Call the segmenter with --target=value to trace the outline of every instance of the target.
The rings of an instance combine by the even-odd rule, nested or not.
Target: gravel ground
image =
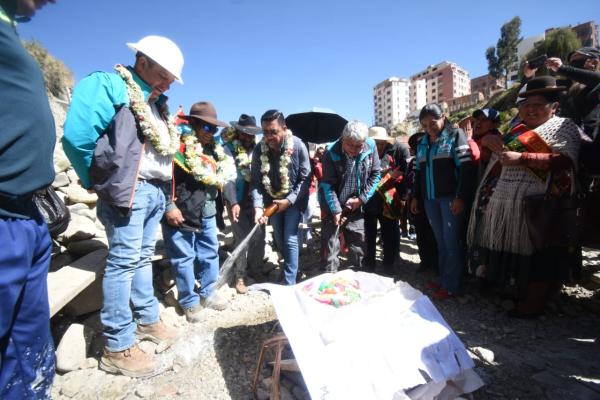
[[[512,305],[499,297],[470,294],[454,299],[435,303],[446,320],[473,353],[477,371],[485,382],[485,386],[471,396],[475,399],[600,399],[600,344],[593,342],[600,334],[600,290],[584,278],[585,284],[565,286],[560,295],[553,299],[545,316],[533,321],[512,320],[506,317],[506,309]],[[226,287],[220,293],[231,299],[229,308],[222,312],[206,310],[205,322],[189,325],[168,298],[161,301],[162,318],[167,323],[178,327],[183,337],[171,348],[160,354],[166,364],[173,364],[173,369],[153,378],[142,380],[107,374],[97,369],[97,362],[102,346],[98,314],[77,320],[91,329],[94,335],[88,357],[93,357],[87,368],[57,376],[53,389],[53,399],[252,399],[251,386],[260,344],[280,331],[268,294],[254,291],[246,295],[236,295],[233,289]],[[414,242],[403,239],[398,277],[422,291],[433,273],[416,271],[419,261]],[[300,376],[289,374],[284,378],[282,398],[291,400],[308,398]],[[318,231],[316,241],[301,252],[300,264],[303,271],[313,271],[319,264]],[[600,269],[598,251],[585,251],[585,277]],[[269,259],[265,270],[272,280],[278,274],[276,253],[268,253]],[[52,320],[57,339],[72,319],[60,316]],[[259,396],[264,399],[267,393],[269,369],[265,367],[261,374]],[[143,342],[143,351],[154,352],[156,345]],[[230,236],[222,239],[225,243],[231,240]]]

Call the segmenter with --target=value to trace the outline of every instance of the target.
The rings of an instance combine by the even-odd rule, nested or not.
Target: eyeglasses
[[[204,124],[203,123],[202,128],[204,132],[213,134],[217,132],[218,128],[217,126],[208,124]]]

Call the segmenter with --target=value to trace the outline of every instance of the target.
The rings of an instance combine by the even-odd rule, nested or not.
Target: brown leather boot
[[[100,369],[111,373],[120,374],[135,378],[145,378],[157,375],[164,371],[159,362],[154,356],[144,353],[136,344],[125,350],[118,352],[110,352],[105,348],[99,364]]]
[[[166,325],[160,319],[156,323],[147,325],[138,324],[137,326],[136,335],[139,340],[149,340],[159,345],[162,342],[168,342],[172,343],[176,339],[178,335],[178,331],[177,330]]]

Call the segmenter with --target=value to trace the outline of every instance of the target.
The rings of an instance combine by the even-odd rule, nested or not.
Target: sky
[[[215,105],[220,120],[235,121],[241,113],[256,115],[257,121],[266,109],[278,108],[286,115],[319,107],[332,109],[347,119],[359,119],[371,125],[373,121],[373,86],[391,76],[407,78],[431,65],[447,60],[454,62],[467,70],[473,78],[487,73],[486,49],[497,42],[502,24],[518,15],[522,19],[521,34],[525,37],[541,33],[547,28],[600,20],[600,0],[556,1],[505,0],[500,2],[479,1],[325,0],[118,0],[58,0],[39,11],[30,22],[19,24],[18,29],[22,39],[38,41],[72,70],[76,82],[95,70],[111,71],[116,63],[131,64],[135,58],[124,43],[135,42],[149,34],[166,36],[176,42],[184,54],[183,86],[175,82],[167,93],[172,112],[181,104],[186,112],[195,101],[210,101]]]

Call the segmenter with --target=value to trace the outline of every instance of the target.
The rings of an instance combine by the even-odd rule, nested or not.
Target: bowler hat
[[[558,93],[566,90],[566,87],[562,86],[557,86],[555,78],[546,75],[542,76],[536,77],[527,82],[520,90],[518,94],[518,98],[525,98],[530,96],[539,95],[558,94]]]
[[[229,125],[225,122],[218,120],[216,110],[212,103],[208,102],[198,102],[193,104],[188,115],[179,116],[180,118],[188,120],[193,119],[198,119],[213,125],[223,127],[228,127]]]
[[[246,134],[253,135],[259,134],[262,130],[256,124],[256,120],[254,116],[249,115],[245,114],[241,114],[237,122],[233,121],[230,122],[230,125],[235,129]]]

